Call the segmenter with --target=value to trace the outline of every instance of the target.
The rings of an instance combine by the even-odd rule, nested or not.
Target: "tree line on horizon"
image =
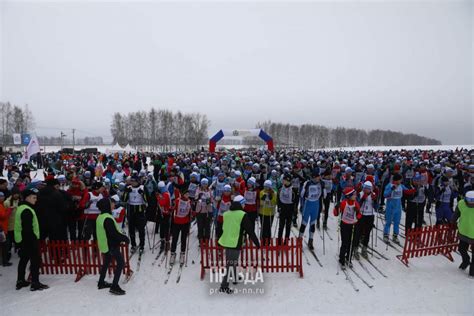
[[[425,137],[410,133],[406,134],[401,132],[377,129],[368,131],[361,129],[340,127],[330,128],[324,126],[312,124],[306,124],[298,125],[268,121],[256,123],[256,128],[260,128],[264,130],[272,137],[276,147],[285,148],[285,147],[314,149],[323,148],[348,147],[379,146],[399,146],[422,145],[441,145],[441,141],[434,139]],[[244,138],[244,145],[253,146],[261,145],[261,140],[253,137]]]
[[[117,112],[113,114],[111,125],[111,132],[114,143],[118,143],[122,146],[129,145],[150,150],[160,150],[164,151],[197,149],[208,142],[208,129],[210,122],[205,114],[197,113],[182,113],[181,111],[173,112],[169,110],[152,108],[148,111],[138,111],[125,114]]]
[[[7,145],[13,144],[13,134],[18,133],[20,134],[25,133],[33,129],[35,124],[33,115],[30,110],[28,104],[22,107],[18,105],[14,105],[9,102],[0,102],[0,124],[1,142],[2,146]]]

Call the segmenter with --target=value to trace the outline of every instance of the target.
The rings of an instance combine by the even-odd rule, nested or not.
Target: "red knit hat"
[[[349,196],[353,194],[355,191],[353,187],[349,187],[345,188],[343,192],[345,196]]]

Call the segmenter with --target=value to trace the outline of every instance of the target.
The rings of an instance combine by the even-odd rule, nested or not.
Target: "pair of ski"
[[[359,292],[359,288],[358,287],[352,278],[347,269],[345,266],[341,266],[340,268],[341,270],[344,274],[346,278],[346,279],[350,284],[354,291]],[[373,287],[373,285],[366,281],[353,267],[354,266],[350,266],[349,268],[355,276],[363,282],[368,288],[372,289]],[[337,264],[340,265],[338,258],[336,257]],[[339,274],[339,273],[340,272],[336,273]]]
[[[132,270],[129,275],[127,275],[124,281],[124,283],[128,283],[131,280],[132,276],[140,270],[141,263],[143,252],[142,250],[137,251],[135,250],[133,251],[131,251],[131,256],[130,254],[129,261],[134,255],[134,254],[138,252],[138,256],[137,267],[134,273]]]
[[[168,269],[164,283],[165,284],[167,284],[169,280],[173,269],[175,265],[176,264],[170,264],[170,266]],[[184,263],[180,263],[179,266],[179,268],[177,276],[176,283],[179,283],[181,278],[182,271],[184,266]]]
[[[404,247],[400,245],[402,244],[396,243],[391,243],[389,240],[388,242],[384,241],[382,237],[379,236],[378,238],[383,242],[389,247],[395,250],[400,253],[402,253],[403,248]],[[396,244],[399,247],[395,247]]]
[[[315,259],[321,268],[323,266],[321,262],[317,256],[314,250],[310,249],[309,250],[309,246],[308,249]],[[302,250],[304,257],[305,255],[306,263],[311,266],[310,261],[304,249]],[[298,238],[298,235],[299,233],[295,227],[292,227],[291,230],[295,237]],[[309,242],[305,241],[306,245],[308,245],[308,243]]]
[[[320,235],[321,240],[323,240],[323,234],[326,234],[331,241],[334,239],[330,236],[330,235],[327,230],[329,229],[326,228],[325,230],[324,227],[321,231],[321,229],[317,229],[318,231],[319,237]]]

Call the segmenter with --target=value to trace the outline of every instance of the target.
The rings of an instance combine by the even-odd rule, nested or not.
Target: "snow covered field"
[[[209,295],[211,287],[208,272],[204,281],[199,278],[199,253],[196,240],[196,233],[192,233],[188,266],[184,268],[180,282],[176,284],[177,266],[173,270],[168,284],[164,284],[166,273],[164,266],[152,265],[155,256],[147,248],[142,260],[141,267],[128,284],[122,285],[128,294],[120,298],[110,295],[106,290],[98,291],[96,287],[98,276],[87,276],[75,284],[73,275],[41,275],[40,280],[49,285],[50,289],[40,292],[30,292],[27,288],[19,291],[14,290],[18,260],[15,255],[14,266],[0,269],[0,296],[2,315],[29,315],[36,312],[40,315],[118,315],[127,314],[140,315],[185,313],[214,315],[236,314],[384,314],[453,314],[474,315],[474,280],[467,277],[467,272],[459,271],[460,256],[454,253],[454,264],[442,256],[411,259],[409,269],[396,259],[398,252],[378,240],[376,249],[391,260],[370,258],[388,278],[382,276],[366,262],[362,261],[369,270],[375,281],[362,268],[359,263],[354,262],[354,267],[365,280],[374,285],[371,290],[352,274],[354,280],[361,291],[355,292],[342,273],[337,274],[336,256],[337,250],[336,219],[330,215],[328,231],[333,240],[325,236],[326,255],[323,254],[320,230],[315,235],[316,252],[324,267],[320,267],[308,251],[303,258],[304,278],[300,279],[296,273],[264,273],[264,295],[233,295],[221,294]],[[137,255],[131,261],[132,269],[136,271]],[[244,284],[238,284],[237,288],[243,288]],[[425,220],[429,222],[427,214]]]

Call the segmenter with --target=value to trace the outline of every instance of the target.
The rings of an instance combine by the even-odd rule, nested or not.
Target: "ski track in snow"
[[[183,268],[180,283],[175,283],[179,265],[173,269],[168,284],[164,285],[167,269],[164,263],[161,267],[151,265],[157,253],[152,254],[147,244],[143,255],[140,269],[127,284],[123,284],[123,274],[119,285],[128,292],[125,296],[112,296],[105,290],[97,290],[98,275],[85,276],[78,283],[74,283],[75,275],[40,275],[40,281],[51,286],[47,291],[30,292],[28,287],[16,292],[15,287],[18,257],[14,254],[12,267],[0,267],[0,304],[3,315],[24,315],[38,312],[42,315],[113,315],[190,314],[220,315],[236,313],[243,314],[381,314],[446,314],[473,315],[474,305],[474,280],[467,278],[467,272],[458,270],[461,257],[453,252],[454,264],[442,255],[411,259],[409,269],[396,258],[397,252],[378,240],[376,249],[387,256],[390,261],[369,257],[389,278],[384,278],[371,266],[365,262],[375,279],[371,279],[358,263],[354,263],[355,270],[374,286],[371,290],[352,274],[350,274],[361,291],[355,292],[342,273],[337,274],[337,265],[334,259],[338,252],[337,219],[330,214],[328,223],[329,231],[334,240],[325,237],[326,255],[323,254],[321,237],[314,238],[315,250],[324,267],[320,267],[313,257],[309,255],[310,266],[303,260],[304,278],[299,278],[298,273],[264,273],[264,294],[254,295],[209,294],[210,289],[219,287],[210,283],[208,271],[204,280],[200,281],[200,252],[197,241],[196,227],[191,235],[188,265]],[[131,261],[131,267],[135,271],[138,257],[134,256]],[[378,227],[382,229],[382,223],[379,219]],[[429,224],[428,213],[424,218]],[[404,224],[404,212],[400,222]],[[240,283],[236,288],[245,288]],[[309,227],[304,234],[309,235]],[[108,276],[109,282],[113,276]]]

